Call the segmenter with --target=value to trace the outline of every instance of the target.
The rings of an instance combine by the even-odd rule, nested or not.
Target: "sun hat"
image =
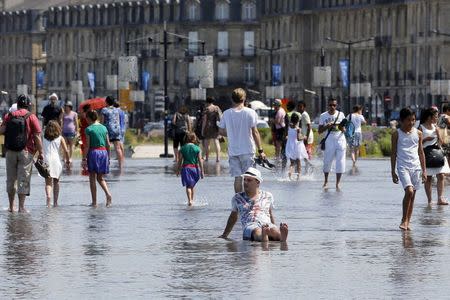
[[[64,106],[68,106],[72,108],[73,108],[73,103],[71,101],[67,101]]]
[[[274,101],[274,105],[277,106],[281,106],[282,102],[280,99],[275,99]]]
[[[261,183],[263,180],[261,174],[261,172],[255,168],[253,167],[251,167],[247,169],[245,173],[240,176],[245,177],[251,177],[256,179]]]
[[[55,97],[57,102],[59,99],[56,93],[52,93],[49,97],[49,100],[54,97]]]

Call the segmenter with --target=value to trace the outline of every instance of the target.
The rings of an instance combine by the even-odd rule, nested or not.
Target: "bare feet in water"
[[[280,223],[280,242],[285,242],[287,241],[288,231],[288,225],[285,223]]]
[[[261,241],[264,242],[268,242],[269,240],[269,235],[268,237],[270,230],[269,226],[270,225],[266,224],[262,226],[262,234]]]
[[[106,207],[108,207],[108,208],[112,206],[112,196],[110,195],[109,194],[106,198]]]
[[[406,222],[402,222],[399,227],[400,229],[405,231],[408,230],[408,224]]]

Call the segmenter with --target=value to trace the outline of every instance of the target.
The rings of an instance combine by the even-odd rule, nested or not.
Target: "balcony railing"
[[[242,48],[242,56],[248,57],[252,57],[256,56],[256,52],[254,48]]]
[[[215,54],[216,56],[225,57],[230,56],[230,49],[226,48],[228,49],[215,49]]]

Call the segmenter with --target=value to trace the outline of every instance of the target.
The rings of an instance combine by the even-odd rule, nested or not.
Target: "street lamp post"
[[[374,40],[374,37],[369,37],[371,38],[361,40],[353,41],[345,41],[334,39],[328,36],[325,40],[337,43],[343,44],[347,46],[348,58],[349,63],[347,75],[348,83],[347,91],[348,95],[348,100],[346,104],[346,109],[349,114],[350,110],[350,103],[351,95],[350,97],[351,81],[351,48],[353,45],[369,41]]]

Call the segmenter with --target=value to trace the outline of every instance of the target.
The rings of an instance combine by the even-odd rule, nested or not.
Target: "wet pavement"
[[[260,243],[242,241],[240,223],[236,224],[229,241],[217,238],[223,232],[230,210],[233,180],[228,174],[227,162],[207,164],[207,176],[196,187],[196,205],[190,209],[186,205],[186,196],[179,179],[173,173],[171,160],[157,159],[135,159],[126,161],[126,169],[120,177],[114,169],[108,180],[113,196],[113,208],[104,208],[104,196],[99,192],[100,207],[96,209],[88,207],[90,200],[88,179],[79,175],[77,167],[71,175],[66,174],[61,178],[60,208],[45,209],[44,181],[35,174],[32,179],[32,193],[26,204],[30,214],[8,213],[4,183],[0,185],[3,200],[0,215],[0,293],[3,299],[71,299],[88,298],[128,299],[189,298],[248,298],[313,299],[448,298],[448,284],[450,277],[450,244],[449,207],[427,206],[424,190],[419,191],[412,220],[412,231],[406,234],[398,229],[401,216],[402,188],[391,182],[389,160],[362,160],[359,167],[344,176],[341,191],[321,189],[322,179],[319,160],[315,162],[318,167],[312,175],[303,176],[300,182],[289,181],[279,174],[263,169],[264,182],[261,187],[275,194],[275,222],[286,221],[290,227],[287,248],[274,241],[264,248]],[[5,180],[4,160],[0,160],[1,183]],[[334,185],[334,174],[329,184]]]

